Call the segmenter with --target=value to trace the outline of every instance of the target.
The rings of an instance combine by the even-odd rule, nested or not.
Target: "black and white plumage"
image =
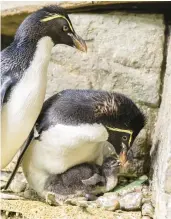
[[[16,33],[14,40],[9,47],[8,47],[1,52],[1,125],[1,168],[5,168],[11,160],[27,138],[36,121],[42,107],[45,95],[47,80],[47,70],[51,55],[52,47],[56,44],[65,44],[69,46],[75,47],[83,51],[86,51],[86,44],[75,32],[71,22],[67,14],[63,9],[56,6],[48,6],[32,14],[25,19],[19,27]]]
[[[139,131],[143,128],[145,120],[142,113],[130,99],[123,95],[115,93],[109,93],[104,91],[82,90],[65,90],[53,96],[45,101],[42,110],[36,123],[36,129],[38,136],[33,139],[26,152],[22,164],[23,170],[30,186],[38,192],[43,197],[45,182],[51,174],[59,174],[63,173],[70,168],[81,163],[94,163],[101,166],[103,162],[103,146],[109,141],[115,148],[118,155],[126,148],[128,152]],[[117,130],[110,130],[114,128]]]

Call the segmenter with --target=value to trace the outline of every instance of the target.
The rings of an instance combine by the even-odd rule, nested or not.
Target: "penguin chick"
[[[87,90],[64,90],[46,100],[35,126],[38,133],[38,137],[31,136],[25,148],[28,148],[25,154],[23,152],[21,155],[16,166],[15,170],[24,156],[22,164],[23,171],[30,186],[40,194],[43,192],[46,179],[51,175],[63,173],[74,166],[83,163],[94,163],[100,165],[103,163],[103,146],[108,142],[114,147],[118,156],[123,157],[128,154],[124,151],[129,151],[136,137],[145,124],[145,117],[132,100],[122,94],[103,91]],[[126,162],[126,158],[122,158],[122,163]]]
[[[86,51],[86,43],[77,35],[67,14],[63,9],[56,6],[48,6],[35,12],[26,18],[21,24],[16,32],[14,40],[9,47],[8,47],[1,52],[1,117],[1,164],[2,164],[1,168],[7,166],[27,138],[33,127],[43,105],[47,82],[47,70],[51,55],[52,47],[57,44],[65,44],[76,48],[82,51]]]
[[[113,157],[109,157],[107,158],[106,158],[102,166],[98,166],[100,165],[86,163],[77,165],[71,168],[62,174],[54,175],[49,176],[45,184],[44,191],[45,192],[41,193],[47,197],[49,193],[55,195],[55,200],[56,198],[57,203],[64,200],[80,196],[84,196],[84,197],[91,194],[95,195],[103,193],[109,191],[114,188],[117,184],[118,180],[117,174],[119,171],[119,166],[117,160]]]

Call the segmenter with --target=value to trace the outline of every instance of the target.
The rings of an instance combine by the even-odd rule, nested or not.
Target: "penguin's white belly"
[[[42,107],[45,96],[47,80],[47,70],[51,55],[51,51],[53,46],[52,40],[48,37],[44,37],[39,40],[35,54],[31,63],[29,67],[23,74],[23,76],[17,84],[12,91],[9,99],[7,103],[2,107],[1,122],[1,169],[8,165],[19,149],[27,138],[36,121]]]
[[[9,100],[2,110],[1,124],[2,128],[1,135],[2,159],[2,168],[6,166],[11,160],[22,145],[28,136],[39,114],[42,107],[45,95],[46,87],[46,78],[44,78],[39,82],[29,82],[24,78],[16,87]]]
[[[53,174],[59,174],[64,172],[68,169],[78,164],[86,162],[92,162],[97,163],[101,165],[103,161],[103,142],[108,139],[108,134],[105,128],[101,125],[95,124],[93,125],[87,124],[79,126],[67,126],[58,124],[46,131],[41,134],[40,141],[34,140],[28,149],[24,157],[23,164],[23,170],[26,177],[29,183],[37,192],[41,193],[44,183],[48,175]],[[41,176],[41,180],[37,179],[39,175]]]

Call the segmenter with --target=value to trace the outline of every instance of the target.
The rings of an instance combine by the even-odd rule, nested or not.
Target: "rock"
[[[142,207],[142,215],[144,216],[148,216],[152,218],[153,218],[154,214],[154,207],[153,207],[151,202],[147,202],[143,204]]]
[[[49,71],[47,96],[49,96],[60,90],[68,88],[81,88],[100,89],[120,92],[124,93],[137,101],[148,103],[155,106],[158,106],[159,98],[160,72],[163,56],[162,52],[164,37],[164,31],[163,16],[159,15],[112,12],[113,13],[93,14],[71,14],[70,17],[77,32],[87,40],[88,51],[87,54],[79,52],[72,48],[59,45],[53,50],[52,56],[52,60],[49,66]]]
[[[120,209],[120,202],[117,200],[115,200],[113,204],[113,209],[114,211]]]
[[[169,194],[171,194],[171,157],[167,167],[166,172],[165,179],[165,183],[164,188],[165,186],[165,192]]]
[[[130,175],[131,177],[131,174],[134,178],[136,176],[134,175],[139,176],[140,176],[144,174],[144,158],[136,158],[132,159],[130,162],[129,160],[129,165],[121,167],[120,166],[120,171],[118,172],[124,176]]]
[[[159,218],[166,219],[171,219],[171,181],[170,183],[171,169],[170,167],[171,163],[171,100],[171,43],[171,24],[168,29],[168,33],[167,52],[166,69],[164,73],[163,90],[162,99],[155,130],[152,149],[151,152],[152,159],[151,172],[153,176],[153,185],[152,183],[153,191],[153,198],[155,201],[155,214],[154,218],[161,219]]]
[[[56,197],[55,193],[51,192],[47,192],[46,196],[46,200],[45,200],[47,204],[55,206],[58,206],[63,205],[63,201],[59,202],[56,198]]]
[[[74,205],[81,207],[86,207],[86,209],[89,205],[90,206],[94,207],[93,206],[94,205],[95,208],[96,207],[97,209],[97,204],[95,202],[91,201],[87,201],[85,197],[73,197],[75,198],[66,199],[64,202],[65,204]],[[93,204],[92,206],[91,204],[92,203]]]
[[[151,219],[151,217],[147,216],[142,216],[142,219]]]
[[[150,190],[148,186],[143,185],[142,192],[144,197],[147,197],[151,195],[151,194]]]
[[[141,207],[142,203],[142,199],[143,197],[141,192],[134,192],[127,194],[121,197],[119,201],[120,203],[120,208],[123,210],[128,210],[130,211],[135,210],[139,210]]]
[[[27,200],[28,201],[16,200],[18,201],[10,200],[2,200],[1,202],[1,206],[0,206],[2,211],[18,212],[22,214],[22,218],[33,219],[72,219],[70,218],[79,219],[121,219],[119,218],[126,219],[141,219],[141,213],[139,212],[122,212],[121,214],[117,212],[107,211],[103,209],[97,208],[84,208],[76,206],[66,205],[58,207],[53,207],[41,202],[37,201],[33,201]],[[16,218],[19,219],[19,217]]]
[[[147,129],[142,129],[138,136],[138,138],[136,138],[133,144],[131,149],[132,149],[134,157],[134,158],[138,158],[143,156],[148,152],[143,149],[145,148],[147,143],[146,141],[147,139],[146,140],[147,133]],[[149,153],[149,150],[148,151]]]
[[[97,197],[95,195],[91,194],[86,194],[85,197],[87,201],[93,201],[97,199]]]
[[[102,196],[97,199],[96,202],[98,205],[100,207],[106,210],[114,211],[120,208],[119,197],[115,194],[111,193],[111,195],[109,192],[107,196]]]
[[[25,190],[23,195],[26,199],[35,200],[40,200],[40,199],[36,192],[33,190],[29,188],[30,189],[27,189]]]
[[[19,193],[24,191],[26,187],[27,184],[25,179],[21,180],[20,178],[14,178],[14,179],[11,183],[10,187],[11,191],[13,191],[15,193]]]
[[[24,198],[18,195],[13,194],[11,193],[5,192],[1,192],[0,195],[1,199],[14,200],[20,200],[24,199]]]
[[[150,187],[146,186],[143,185],[142,191],[143,197],[142,202],[143,204],[149,202],[153,201],[152,200],[152,193],[149,188]]]

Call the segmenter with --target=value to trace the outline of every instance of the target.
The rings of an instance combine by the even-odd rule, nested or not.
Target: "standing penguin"
[[[50,175],[59,174],[63,173],[70,168],[81,163],[94,163],[100,165],[103,163],[103,147],[107,140],[109,142],[115,147],[116,153],[121,157],[121,164],[126,163],[126,155],[139,132],[145,126],[145,118],[143,114],[131,100],[122,94],[105,92],[106,91],[80,90],[65,90],[53,96],[46,100],[36,123],[37,138],[30,134],[29,146],[26,152],[22,163],[23,171],[30,186],[42,196],[44,192],[45,183]],[[8,185],[14,175],[13,175],[7,184]],[[23,153],[22,153],[19,160],[21,160]]]
[[[75,32],[71,22],[67,14],[63,9],[56,6],[49,6],[37,11],[26,18],[17,30],[14,40],[9,47],[8,47],[1,52],[1,125],[1,168],[7,166],[27,138],[32,129],[41,110],[45,96],[47,81],[47,70],[51,55],[52,47],[57,44],[65,44],[76,48],[82,51],[86,51],[86,44]]]

